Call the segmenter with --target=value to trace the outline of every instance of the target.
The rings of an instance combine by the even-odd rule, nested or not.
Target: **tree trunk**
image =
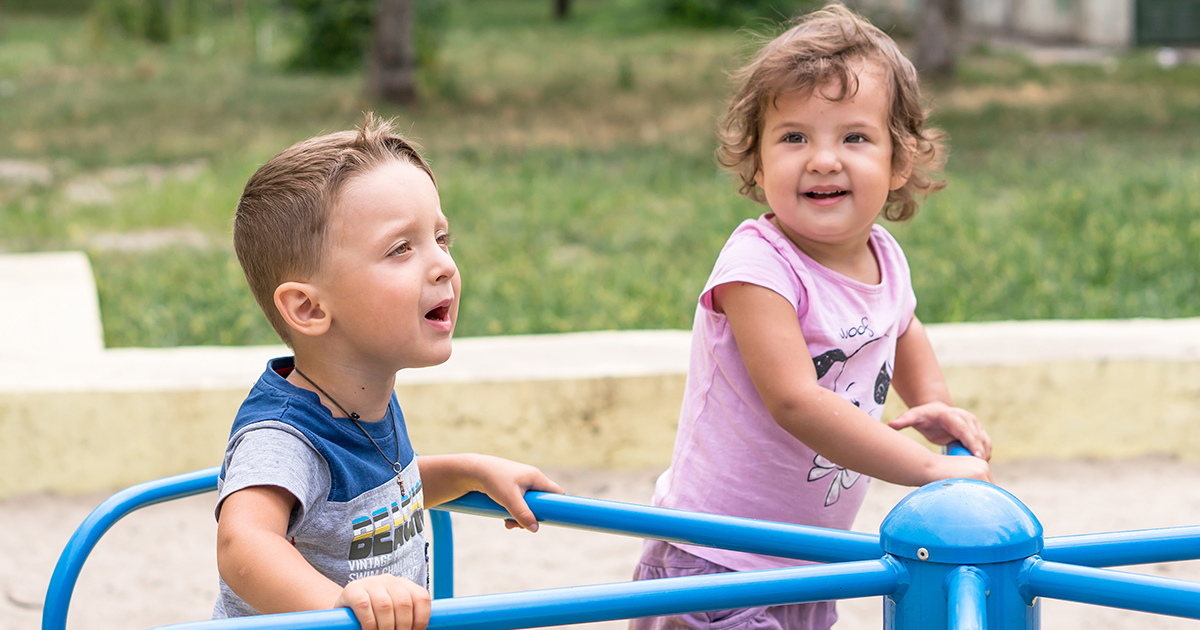
[[[413,35],[415,11],[414,0],[377,0],[367,72],[367,92],[371,97],[402,105],[413,103],[417,98],[416,80],[416,53]]]
[[[956,45],[958,26],[960,20],[958,0],[920,0],[918,11],[918,47],[914,64],[922,74],[936,78],[945,78],[954,75],[956,64]]]
[[[555,13],[555,17],[560,20],[564,20],[569,17],[570,9],[570,0],[554,0]]]

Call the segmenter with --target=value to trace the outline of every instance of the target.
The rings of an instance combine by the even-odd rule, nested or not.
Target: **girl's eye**
[[[798,133],[790,132],[784,135],[782,139],[783,143],[801,143],[805,142],[804,136]]]
[[[453,245],[454,239],[453,235],[448,232],[438,234],[437,239],[436,238],[438,244],[445,249],[449,249]]]
[[[867,142],[867,138],[864,135],[856,133],[851,133],[846,138],[846,143],[863,143]]]
[[[393,251],[392,249],[391,255],[396,256],[402,255],[408,253],[411,249],[411,245],[407,242],[403,242],[398,245]]]

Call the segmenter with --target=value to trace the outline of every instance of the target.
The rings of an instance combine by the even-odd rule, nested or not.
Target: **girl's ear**
[[[322,307],[317,288],[313,285],[299,282],[285,282],[277,287],[274,293],[274,303],[286,323],[299,334],[310,336],[317,336],[325,333],[329,329],[331,322],[330,314]]]
[[[902,187],[906,184],[912,173],[912,161],[910,152],[910,157],[905,158],[901,164],[894,165],[892,169],[889,185],[889,190],[894,191]]]

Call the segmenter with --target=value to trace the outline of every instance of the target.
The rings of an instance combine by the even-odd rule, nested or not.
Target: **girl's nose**
[[[826,147],[819,147],[814,151],[808,164],[808,171],[816,173],[835,173],[840,171],[841,167],[840,160],[836,152],[832,148]]]

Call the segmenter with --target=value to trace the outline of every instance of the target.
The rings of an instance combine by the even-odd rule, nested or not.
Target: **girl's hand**
[[[514,518],[504,520],[507,529],[522,528],[534,533],[538,530],[538,523],[535,516],[523,498],[526,491],[539,491],[563,494],[564,490],[535,467],[505,459],[486,455],[476,455],[477,477],[480,487],[475,489],[483,492],[507,510]]]
[[[990,466],[986,461],[977,457],[941,455],[938,464],[934,470],[932,476],[934,480],[953,479],[975,479],[994,484],[990,471]]]
[[[389,574],[381,574],[350,582],[342,591],[332,608],[350,608],[363,630],[425,630],[430,617],[431,607],[430,595],[425,589],[406,579]]]
[[[909,427],[914,428],[932,443],[942,445],[957,439],[978,458],[989,461],[992,447],[990,438],[975,415],[963,409],[949,406],[941,402],[932,402],[909,409],[887,424],[892,428],[898,430]]]

